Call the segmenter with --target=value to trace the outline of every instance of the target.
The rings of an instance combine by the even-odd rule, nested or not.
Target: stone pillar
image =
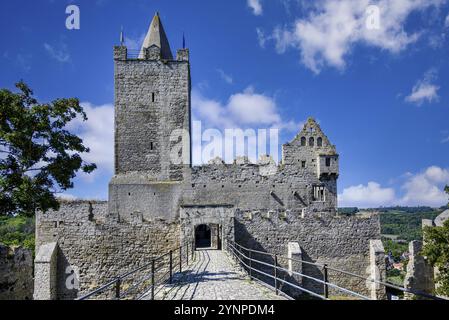
[[[289,259],[302,260],[302,252],[298,242],[289,242],[288,245],[288,257]],[[297,261],[291,260],[289,260],[288,264],[289,276],[293,276],[292,270],[293,271],[301,273],[302,273],[302,263]]]
[[[412,241],[409,245],[409,262],[407,266],[407,272],[406,276],[404,280],[404,287],[408,289],[424,292],[430,294],[434,294],[435,287],[434,282],[434,271],[431,265],[428,264],[425,258],[421,254],[423,243],[420,241]],[[403,297],[408,300],[417,299],[422,299],[422,297],[416,296],[414,294],[406,293]]]
[[[34,295],[34,300],[52,300],[56,299],[57,295],[57,249],[58,247],[56,242],[42,245],[38,248],[35,260],[35,272]]]
[[[180,61],[189,61],[189,49],[179,49],[177,52],[177,60]]]
[[[386,280],[386,274],[385,251],[381,240],[370,240],[369,246],[370,256],[370,279],[385,282]],[[371,281],[366,284],[370,286],[371,298],[375,300],[384,300],[387,298],[386,293],[386,287],[383,285]]]
[[[123,61],[127,59],[127,47],[125,46],[115,46],[114,49],[114,60],[118,60]]]
[[[288,258],[296,260],[288,260],[288,264],[289,276],[292,278],[287,281],[292,281],[295,285],[302,286],[302,276],[292,273],[295,272],[302,273],[302,262],[300,262],[302,259],[302,251],[298,242],[288,242]],[[302,295],[302,292],[299,290],[297,290],[290,286],[286,286],[292,296]]]

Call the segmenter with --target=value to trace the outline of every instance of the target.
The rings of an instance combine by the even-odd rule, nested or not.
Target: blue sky
[[[138,50],[155,11],[159,11],[173,51],[181,47],[183,32],[191,55],[193,98],[193,116],[207,127],[220,128],[229,124],[259,128],[277,126],[281,128],[280,142],[284,143],[292,139],[302,123],[310,116],[315,117],[340,153],[339,199],[341,205],[373,206],[384,205],[444,205],[447,199],[441,189],[449,179],[449,0],[322,0],[316,1],[284,0],[242,0],[222,1],[138,0],[30,1],[19,0],[3,2],[0,14],[0,87],[13,89],[14,83],[21,79],[28,83],[40,100],[47,101],[60,97],[77,97],[83,102],[90,119],[87,124],[73,123],[71,129],[80,134],[93,151],[87,158],[100,166],[93,176],[79,175],[67,196],[87,198],[107,198],[107,184],[112,175],[113,75],[112,47],[118,44],[121,25],[124,29],[127,47]],[[74,3],[80,8],[80,30],[68,30],[65,25],[67,5]],[[375,4],[379,10],[379,16],[366,8]]]

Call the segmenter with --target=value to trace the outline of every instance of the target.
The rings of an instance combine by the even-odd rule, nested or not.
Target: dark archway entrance
[[[212,244],[211,232],[211,228],[207,225],[204,224],[196,226],[195,231],[195,247],[198,248],[210,248]]]

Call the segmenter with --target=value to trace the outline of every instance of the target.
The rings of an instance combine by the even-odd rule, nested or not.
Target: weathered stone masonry
[[[33,263],[31,250],[20,247],[11,247],[0,244],[0,300],[27,300],[32,299],[33,291],[33,282],[32,278],[33,270]]]
[[[84,201],[63,203],[59,211],[38,215],[36,230],[36,244],[38,249],[49,243],[57,243],[57,265],[56,298],[72,299],[124,272],[147,263],[151,258],[175,248],[181,243],[194,241],[196,226],[210,225],[213,235],[212,244],[219,248],[229,239],[259,250],[287,255],[288,244],[294,242],[299,245],[303,260],[321,262],[366,276],[371,275],[370,240],[380,239],[379,218],[375,215],[364,217],[339,217],[336,212],[337,204],[338,153],[318,124],[309,118],[301,132],[289,143],[282,146],[282,162],[278,165],[268,156],[262,157],[256,165],[245,158],[237,158],[233,164],[226,164],[218,158],[200,167],[190,167],[191,151],[190,138],[185,138],[190,132],[190,66],[188,49],[179,49],[174,59],[158,15],[156,14],[138,58],[131,58],[124,46],[114,47],[115,75],[115,175],[109,183],[109,202],[92,202]],[[362,281],[331,274],[332,280],[363,293],[369,292],[369,287]],[[71,272],[75,272],[79,281],[79,289],[66,284]],[[323,287],[306,280],[300,280],[305,287],[320,293]],[[303,272],[319,276],[321,271],[302,265]],[[36,274],[36,288],[49,288],[39,282],[49,280]],[[181,162],[172,161],[178,155]],[[45,292],[34,296],[45,297]]]

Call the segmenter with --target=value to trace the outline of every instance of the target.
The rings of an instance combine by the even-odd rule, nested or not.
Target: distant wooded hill
[[[396,207],[386,207],[363,209],[363,211],[375,211],[380,212],[381,232],[383,235],[392,236],[397,239],[407,241],[418,240],[422,240],[422,219],[435,219],[440,213],[449,208],[443,207],[437,209],[425,206],[413,207],[402,207],[398,206]],[[349,208],[339,208],[338,213],[348,215],[356,214],[361,211],[354,206]]]

